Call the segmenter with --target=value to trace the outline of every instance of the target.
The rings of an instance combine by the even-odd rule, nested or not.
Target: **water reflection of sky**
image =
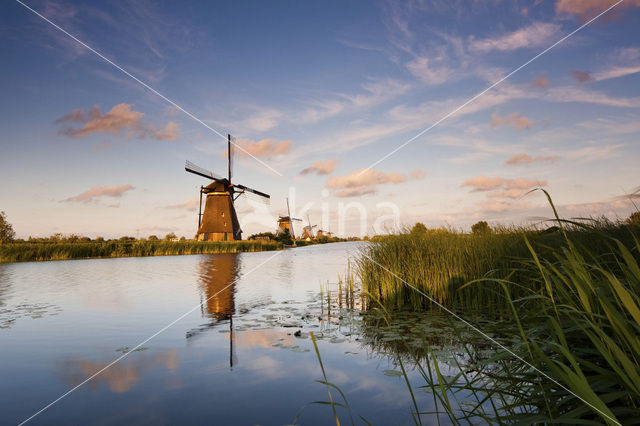
[[[37,417],[34,423],[112,423],[129,422],[243,424],[289,424],[302,408],[301,424],[324,424],[331,421],[330,408],[309,402],[328,400],[325,387],[315,382],[322,376],[308,331],[315,331],[329,380],[343,389],[354,411],[375,423],[411,424],[409,395],[403,378],[385,375],[383,371],[396,369],[393,361],[366,345],[347,318],[340,324],[324,315],[317,297],[321,285],[332,283],[345,272],[349,254],[355,252],[359,243],[344,243],[287,250],[252,273],[244,275],[274,254],[266,253],[87,260],[0,265],[0,363],[0,423],[15,423],[23,420],[202,301],[201,307]],[[421,409],[430,410],[432,396],[418,392]],[[420,384],[416,372],[410,374]]]

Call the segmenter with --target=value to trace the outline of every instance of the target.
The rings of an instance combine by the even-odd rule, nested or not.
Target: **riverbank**
[[[31,261],[63,260],[93,258],[136,257],[201,254],[234,253],[278,250],[283,248],[283,244],[275,241],[230,241],[210,242],[188,241],[119,241],[62,242],[21,242],[9,243],[0,245],[0,263]]]
[[[364,248],[356,264],[355,272],[365,291],[376,300],[370,306],[383,306],[391,313],[398,308],[437,312],[451,316],[443,307],[482,329],[484,336],[465,324],[457,330],[468,356],[455,380],[446,382],[437,373],[429,336],[425,336],[420,349],[399,343],[398,351],[403,352],[418,365],[426,361],[424,381],[452,422],[489,420],[501,423],[572,423],[599,422],[627,424],[636,420],[640,402],[640,226],[630,224],[603,222],[580,223],[557,221],[556,226],[543,230],[506,229],[473,235],[440,230],[404,233],[381,238]],[[448,402],[459,393],[477,395],[476,402],[461,410]],[[432,301],[409,286],[414,287],[438,303]]]

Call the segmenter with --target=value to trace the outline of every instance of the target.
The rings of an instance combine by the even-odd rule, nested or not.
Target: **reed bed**
[[[228,253],[250,252],[276,250],[283,248],[283,244],[275,241],[230,241],[210,242],[188,241],[136,241],[130,242],[116,241],[96,242],[71,243],[63,242],[25,242],[4,244],[0,245],[0,262],[63,260],[87,258],[130,257],[176,255]]]
[[[451,232],[419,235],[407,233],[382,239],[364,250],[356,265],[356,272],[372,299],[384,307],[410,306],[417,310],[431,303],[385,270],[381,265],[487,332],[507,346],[501,347],[479,335],[472,337],[495,349],[492,357],[481,357],[468,339],[469,329],[460,330],[459,337],[468,352],[466,364],[461,362],[459,378],[449,383],[440,378],[435,355],[427,338],[419,353],[407,346],[405,353],[414,354],[414,362],[439,403],[440,413],[446,413],[452,423],[483,422],[537,424],[640,424],[640,226],[602,221],[586,224],[558,219],[553,229],[542,231],[503,230],[497,233],[473,236]],[[461,391],[476,398],[471,408],[461,408],[450,401]]]
[[[600,220],[588,224],[570,223],[541,230],[528,230],[521,228],[503,228],[496,231],[477,235],[442,229],[423,232],[408,232],[383,237],[363,248],[355,263],[354,272],[362,283],[364,290],[389,308],[400,308],[406,306],[417,309],[434,307],[428,299],[403,283],[398,277],[412,285],[449,309],[478,312],[482,310],[500,315],[509,313],[504,293],[493,286],[475,286],[471,289],[464,284],[482,278],[508,279],[512,297],[528,296],[531,291],[540,291],[539,283],[528,276],[529,271],[520,267],[530,260],[532,248],[541,259],[552,258],[571,241],[575,242],[575,249],[580,250],[585,254],[602,258],[611,250],[604,237],[615,238],[627,246],[633,243],[633,230],[638,234],[639,227]]]

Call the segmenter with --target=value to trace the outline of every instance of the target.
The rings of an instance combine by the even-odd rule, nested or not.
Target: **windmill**
[[[313,228],[317,227],[317,225],[312,226],[309,217],[309,215],[307,215],[308,223],[308,225],[303,228],[303,232],[302,239],[313,239],[314,237],[313,232]]]
[[[239,223],[234,205],[235,200],[242,194],[254,194],[263,199],[270,200],[270,195],[239,184],[232,184],[232,162],[231,135],[228,135],[228,178],[221,177],[188,161],[185,165],[185,171],[213,180],[209,185],[200,187],[200,205],[198,219],[197,241],[215,241],[240,240],[242,231]],[[204,193],[206,197],[204,213],[202,211],[202,199]]]
[[[293,226],[293,221],[302,221],[302,219],[296,218],[292,218],[290,213],[289,202],[287,197],[287,210],[288,216],[279,216],[278,223],[278,228],[276,232],[276,236],[280,235],[283,231],[284,233],[287,229],[295,243],[295,236]]]

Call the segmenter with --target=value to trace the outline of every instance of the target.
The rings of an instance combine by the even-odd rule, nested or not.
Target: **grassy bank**
[[[125,241],[57,242],[23,242],[9,243],[0,245],[0,262],[63,260],[85,258],[126,257],[200,254],[231,253],[263,251],[281,249],[283,244],[273,241],[237,241],[215,242],[181,241],[150,241]]]
[[[480,339],[493,348],[493,357],[480,356],[469,344],[467,362],[460,365],[461,373],[457,380],[449,383],[439,379],[433,357],[427,357],[428,367],[424,369],[424,378],[437,398],[441,409],[454,423],[492,420],[499,423],[588,423],[631,424],[640,422],[640,232],[639,226],[602,222],[587,225],[558,221],[555,228],[545,231],[504,230],[479,236],[445,231],[395,235],[376,241],[362,253],[356,271],[365,289],[385,307],[438,308],[384,269],[388,269],[497,339],[507,343],[508,348],[502,348],[475,332],[475,340]],[[461,390],[476,397],[476,406],[460,410],[451,405],[450,397]],[[427,338],[421,353],[432,353]],[[416,366],[425,361],[415,356]],[[407,353],[417,353],[409,347]]]

